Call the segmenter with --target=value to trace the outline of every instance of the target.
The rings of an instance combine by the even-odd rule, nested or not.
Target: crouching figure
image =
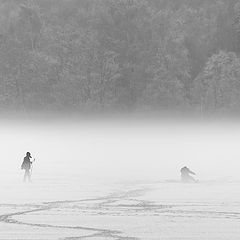
[[[196,175],[195,173],[190,170],[190,169],[185,166],[186,167],[181,168],[181,181],[186,183],[187,181],[187,183],[192,182],[196,182],[196,180],[190,175]]]

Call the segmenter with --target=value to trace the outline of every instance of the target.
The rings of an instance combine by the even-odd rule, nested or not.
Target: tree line
[[[240,105],[240,0],[40,0],[0,0],[0,110],[21,110],[28,111],[35,110],[58,111],[66,109],[78,112],[135,111],[141,111],[184,110],[199,113],[224,112],[239,112]]]

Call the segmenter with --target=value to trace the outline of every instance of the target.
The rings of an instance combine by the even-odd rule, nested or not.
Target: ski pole
[[[32,162],[31,167],[31,171],[30,176],[32,177],[33,168],[33,164],[35,161],[35,157],[34,160]]]

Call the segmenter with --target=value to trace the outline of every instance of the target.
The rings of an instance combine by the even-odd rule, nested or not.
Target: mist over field
[[[239,141],[240,133],[240,0],[0,0],[0,219],[0,240],[186,240],[240,240],[240,177],[239,173],[240,163]]]
[[[149,120],[144,121],[130,120],[94,120],[88,121],[84,120],[39,121],[22,120],[18,121],[2,122],[0,142],[2,147],[1,156],[3,174],[12,173],[11,177],[22,179],[19,175],[21,162],[27,151],[31,152],[36,161],[34,165],[34,175],[41,177],[65,178],[73,176],[99,181],[137,180],[180,180],[180,168],[187,164],[197,172],[197,178],[203,180],[226,180],[239,179],[238,169],[239,165],[239,151],[238,151],[240,128],[239,123],[221,122],[214,121],[210,123],[192,122],[157,121]]]
[[[149,120],[125,119],[121,118],[108,120],[102,118],[61,120],[48,118],[44,120],[16,118],[1,121],[1,165],[0,186],[1,190],[0,205],[0,239],[8,240],[17,239],[84,239],[160,239],[169,239],[190,238],[196,240],[204,238],[225,240],[226,239],[237,240],[240,232],[238,220],[239,214],[239,144],[240,124],[235,121],[194,121],[147,119]],[[22,183],[24,171],[19,168],[27,151],[30,151],[34,160],[32,171],[32,183]],[[196,172],[197,183],[180,183],[180,169],[185,165]]]

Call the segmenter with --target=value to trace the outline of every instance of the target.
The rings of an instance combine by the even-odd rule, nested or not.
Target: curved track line
[[[113,203],[122,199],[127,199],[133,196],[138,196],[142,194],[144,190],[142,188],[138,190],[134,190],[123,193],[117,193],[104,197],[88,199],[74,200],[59,201],[49,202],[44,202],[44,207],[39,207],[35,209],[18,212],[7,214],[0,215],[0,222],[11,224],[15,224],[34,227],[48,228],[65,229],[79,230],[92,231],[97,233],[86,236],[82,236],[75,238],[65,238],[65,240],[72,240],[92,238],[99,237],[103,237],[111,239],[122,240],[138,240],[138,238],[132,237],[122,237],[121,234],[124,234],[120,231],[116,231],[108,229],[95,228],[78,226],[63,226],[47,224],[38,224],[22,222],[14,219],[14,216],[25,215],[31,213],[45,211],[53,209],[59,207],[59,205],[70,203],[88,202],[99,201],[104,201],[98,204],[100,206],[109,205],[107,204]],[[27,205],[30,206],[32,205]]]

